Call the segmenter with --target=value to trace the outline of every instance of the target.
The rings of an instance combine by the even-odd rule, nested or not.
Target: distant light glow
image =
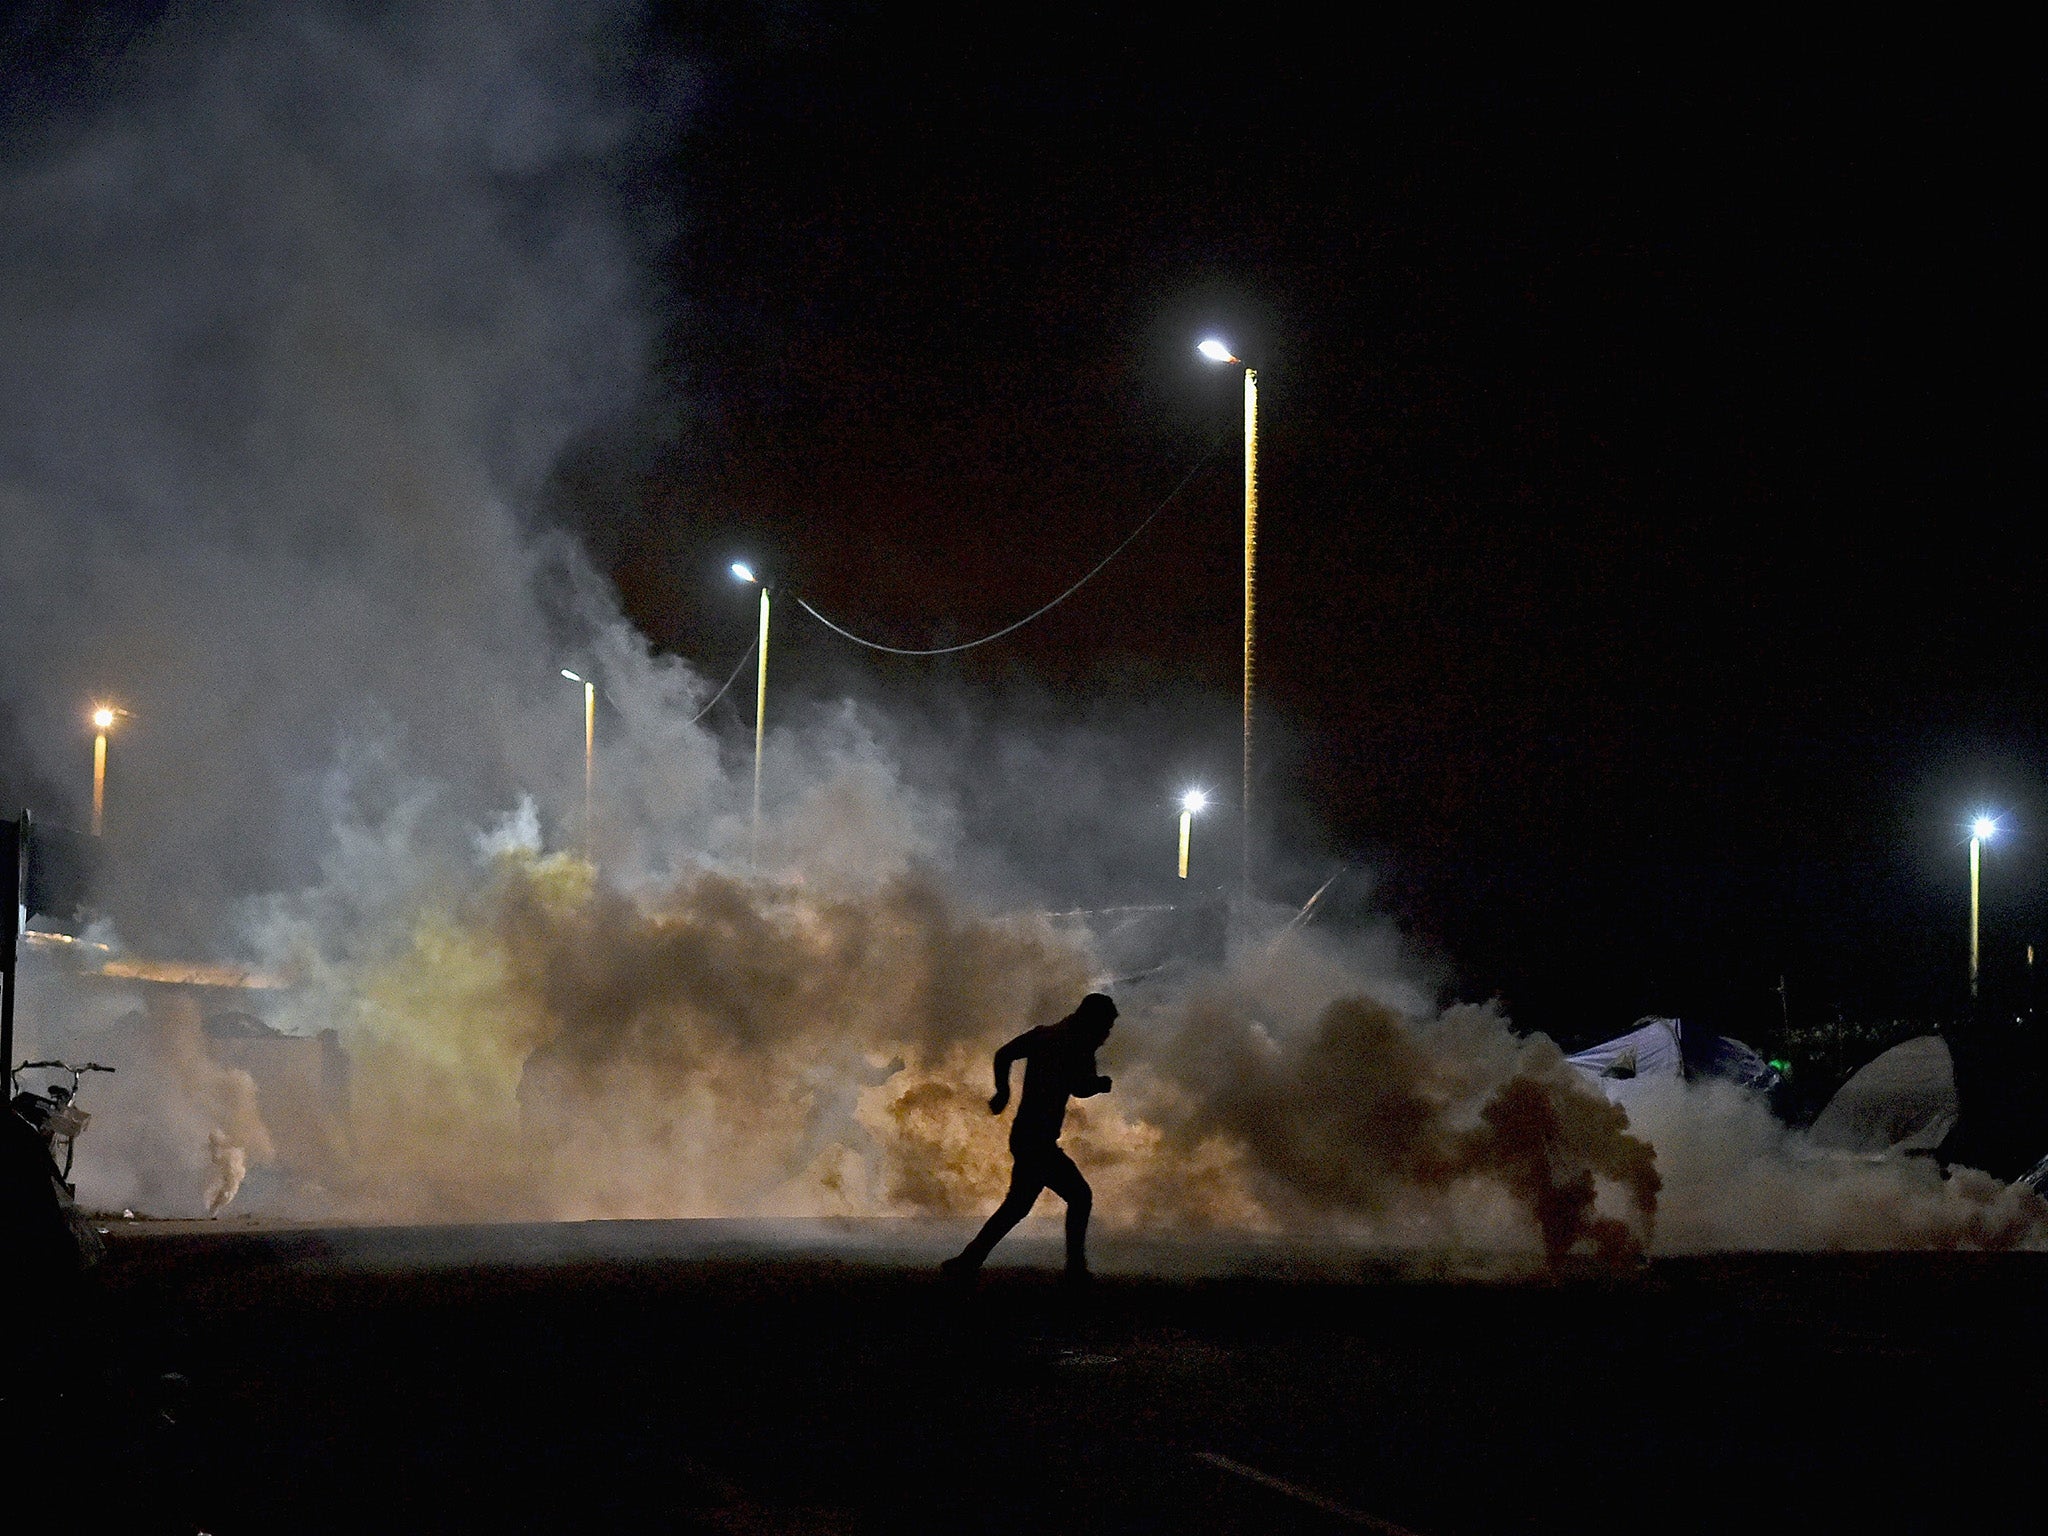
[[[1199,813],[1205,809],[1208,802],[1205,792],[1198,790],[1193,790],[1188,792],[1182,797],[1181,804],[1183,810],[1191,814]]]
[[[561,670],[561,675],[566,679],[576,683],[584,683],[585,681],[579,674],[571,670],[565,668]]]
[[[733,562],[729,568],[733,576],[738,580],[744,583],[757,584],[757,578],[748,565],[740,562]]]
[[[1238,360],[1228,346],[1218,339],[1212,337],[1199,342],[1197,350],[1201,355],[1212,362],[1221,363],[1234,362]]]
[[[110,708],[102,706],[93,711],[92,722],[97,729],[103,731],[110,729],[115,719],[115,712]]]
[[[1989,841],[1997,831],[1997,824],[1994,818],[1981,815],[1974,819],[1971,825],[1972,836],[1981,841]]]

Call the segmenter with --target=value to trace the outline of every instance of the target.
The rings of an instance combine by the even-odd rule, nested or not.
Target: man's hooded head
[[[1079,1033],[1091,1038],[1098,1047],[1108,1036],[1118,1015],[1118,1010],[1113,1000],[1105,994],[1091,993],[1082,999],[1072,1016]]]

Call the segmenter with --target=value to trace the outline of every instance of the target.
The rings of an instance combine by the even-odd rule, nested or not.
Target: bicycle
[[[84,1075],[95,1072],[112,1073],[117,1069],[94,1062],[77,1064],[52,1060],[23,1062],[10,1071],[10,1110],[40,1135],[50,1159],[50,1171],[59,1206],[76,1244],[81,1267],[91,1267],[101,1256],[105,1248],[93,1223],[76,1207],[76,1187],[71,1181],[76,1141],[89,1125],[92,1115],[76,1102]],[[23,1086],[22,1073],[47,1070],[69,1080],[52,1081],[39,1092]]]

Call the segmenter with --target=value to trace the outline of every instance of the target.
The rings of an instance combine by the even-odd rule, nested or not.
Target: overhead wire
[[[1227,439],[1220,436],[1166,497],[1096,565],[1049,602],[1020,619],[992,633],[964,643],[930,648],[907,648],[888,645],[859,636],[824,615],[800,596],[795,599],[799,607],[828,629],[859,646],[888,654],[911,657],[926,657],[953,654],[971,650],[1006,637],[1053,610],[1083,588],[1122,554],[1167,508],[1175,502],[1193,479],[1212,461]]]
[[[703,719],[718,702],[722,699],[745,669],[747,663],[753,656],[758,645],[758,639],[750,644],[733,671],[724,684],[692,719],[690,723],[694,725]]]

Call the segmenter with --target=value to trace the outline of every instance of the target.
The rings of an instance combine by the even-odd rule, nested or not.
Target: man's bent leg
[[[1066,1202],[1066,1267],[1069,1275],[1085,1275],[1087,1271],[1085,1248],[1087,1229],[1092,1208],[1092,1190],[1076,1165],[1063,1151],[1056,1151],[1044,1170],[1045,1183]]]
[[[1011,1183],[1005,1198],[974,1238],[952,1263],[962,1269],[979,1268],[995,1245],[1029,1214],[1039,1195],[1046,1186],[1042,1158],[1018,1153],[1015,1157]]]

